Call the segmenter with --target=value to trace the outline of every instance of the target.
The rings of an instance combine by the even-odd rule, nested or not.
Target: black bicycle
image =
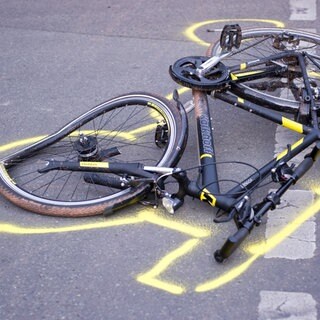
[[[130,93],[110,100],[97,106],[69,123],[57,132],[29,146],[2,159],[0,163],[0,193],[14,203],[30,211],[48,215],[75,217],[102,214],[108,215],[126,206],[140,201],[156,204],[159,198],[167,210],[172,213],[180,207],[187,195],[199,199],[220,210],[215,218],[216,222],[234,221],[238,229],[213,256],[220,263],[230,256],[255,226],[261,224],[261,219],[267,211],[276,207],[284,193],[310,169],[319,154],[320,142],[319,118],[320,98],[320,35],[294,30],[270,29],[254,29],[242,31],[238,25],[228,25],[222,31],[220,41],[210,46],[207,56],[183,57],[170,66],[170,75],[178,83],[192,89],[199,144],[199,177],[193,181],[188,178],[188,170],[176,167],[186,147],[188,132],[188,120],[187,113],[176,92],[173,102],[152,94],[144,93]],[[226,192],[221,193],[209,110],[208,95],[302,134],[303,138],[291,145],[261,168],[253,168],[253,173]],[[251,204],[251,194],[264,184],[267,178],[278,184],[278,189],[268,194],[258,203]],[[288,165],[289,161],[310,146],[311,150],[297,166]],[[178,191],[172,194],[166,191],[166,182],[170,176],[178,183]]]

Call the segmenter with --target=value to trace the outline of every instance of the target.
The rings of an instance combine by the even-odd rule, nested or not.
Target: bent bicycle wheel
[[[0,163],[0,193],[18,206],[37,213],[56,216],[67,216],[74,217],[95,215],[103,213],[108,214],[121,207],[133,202],[140,200],[149,189],[149,183],[141,182],[137,186],[123,188],[119,182],[124,175],[118,174],[97,173],[93,175],[89,172],[57,169],[48,171],[44,170],[48,161],[68,161],[76,163],[88,161],[93,162],[133,162],[153,166],[174,166],[178,160],[175,151],[181,131],[181,117],[178,109],[165,99],[145,93],[133,93],[115,98],[101,104],[75,119],[57,132],[32,145],[5,158]],[[110,183],[100,183],[104,179]]]
[[[307,71],[312,88],[314,87],[315,95],[320,85],[320,36],[315,34],[298,30],[270,28],[259,28],[243,30],[242,35],[242,41],[239,49],[234,49],[229,57],[225,58],[222,62],[227,66],[240,66],[246,62],[287,51],[298,51],[310,54],[310,58],[306,57]],[[238,85],[246,96],[257,98],[266,99],[274,104],[275,110],[297,114],[303,100],[304,84],[300,67],[297,59],[285,58],[275,63],[289,66],[287,71],[281,76],[277,76],[249,81]],[[213,56],[221,53],[221,48],[219,42],[211,44],[207,51],[207,56]],[[238,72],[247,72],[251,69],[249,69]]]

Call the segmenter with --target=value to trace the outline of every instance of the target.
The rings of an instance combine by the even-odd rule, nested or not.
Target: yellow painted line
[[[82,134],[85,135],[92,135],[97,137],[102,136],[102,137],[113,136],[116,134],[120,137],[129,140],[135,140],[135,137],[130,133],[132,132],[119,132],[111,130],[83,130],[79,131],[75,131],[73,132],[68,136],[73,137],[77,137]]]
[[[315,215],[320,211],[320,198],[315,203],[308,208],[300,215],[293,221],[280,231],[269,239],[268,241],[261,244],[250,245],[247,249],[247,251],[254,255],[250,257],[243,263],[238,266],[233,268],[225,273],[221,276],[198,285],[195,289],[196,292],[204,292],[213,290],[218,288],[232,281],[246,272],[251,265],[261,256],[265,254],[281,243],[285,239],[298,229],[303,223]]]
[[[77,225],[59,228],[49,227],[41,228],[16,226],[16,225],[5,223],[0,224],[0,232],[19,234],[40,234],[66,232],[87,230],[148,222],[167,228],[181,232],[197,238],[207,237],[211,234],[209,230],[169,220],[152,213],[147,210],[145,210],[136,216],[110,220],[103,222],[81,225]],[[266,243],[250,247],[249,248],[254,254],[244,262],[228,271],[221,276],[211,280],[206,281],[195,288],[195,292],[204,292],[213,290],[232,281],[243,274],[250,267],[254,261],[277,245],[288,236],[300,225],[309,217],[317,213],[320,209],[320,198],[313,206],[300,217],[295,220],[296,225],[292,226],[288,225],[283,232],[280,232]],[[140,282],[174,294],[182,294],[187,290],[184,286],[157,278],[161,275],[170,267],[185,255],[189,253],[199,245],[200,239],[192,239],[183,243],[182,245],[170,252],[158,262],[148,271],[136,278]],[[17,147],[36,142],[46,136],[44,136],[21,140],[0,147],[1,152]],[[212,20],[193,25],[189,29],[191,35],[200,27],[213,23],[234,21],[230,19],[225,20]],[[278,27],[284,27],[284,23],[274,20],[246,19],[240,19],[244,21],[263,22],[275,24]],[[194,33],[194,39],[201,44],[206,46],[209,44],[199,39]],[[181,88],[179,93],[185,92],[190,89],[185,88]],[[172,99],[172,94],[167,96],[167,99]]]
[[[144,209],[134,216],[123,218],[116,218],[105,221],[87,224],[82,224],[63,227],[28,227],[20,226],[8,223],[0,223],[0,233],[25,234],[40,234],[61,233],[75,231],[81,231],[88,230],[105,228],[123,225],[134,224],[145,222],[147,222],[186,234],[192,237],[201,238],[210,236],[211,234],[210,230],[202,227],[193,226],[189,224],[173,221],[157,214],[149,210]]]
[[[245,272],[259,256],[260,255],[254,255],[247,260],[243,263],[238,266],[233,268],[229,271],[223,274],[223,275],[212,280],[210,280],[204,283],[199,285],[195,288],[195,292],[202,292],[211,291],[216,289],[232,281],[237,278]]]
[[[47,137],[49,135],[43,135],[39,136],[18,140],[1,146],[0,147],[0,153],[16,148],[21,147],[35,143]],[[141,133],[151,130],[155,128],[157,124],[150,124],[137,129],[135,129],[129,132],[123,132],[117,133],[119,137],[132,141],[136,140],[135,135]],[[105,136],[109,135],[113,133],[112,131],[104,130],[99,130],[99,136]],[[183,87],[178,89],[178,94],[183,94],[191,89]],[[91,134],[95,131],[91,130],[84,130],[80,132],[80,133],[87,134]],[[169,100],[173,100],[173,94],[170,94],[165,97]],[[69,135],[72,136],[80,135],[79,134],[79,132],[75,132]]]
[[[86,224],[82,224],[62,227],[30,227],[20,226],[9,223],[0,223],[0,233],[4,233],[26,235],[47,234],[60,233],[80,231],[97,229],[101,229],[110,227],[114,227],[124,225],[128,225],[135,224],[143,222],[138,215],[133,217],[123,218],[119,218],[111,220],[100,222]]]
[[[291,130],[295,131],[299,133],[303,133],[303,125],[297,122],[292,120],[285,117],[282,117],[282,126]]]
[[[183,88],[180,88],[177,90],[179,95],[182,94],[187,93],[185,92],[190,91],[190,89],[185,87],[181,87]],[[165,98],[169,100],[173,100],[173,93],[166,95],[166,97]]]
[[[308,208],[301,214],[277,233],[262,243],[252,245],[247,248],[247,251],[253,254],[258,254],[263,255],[268,252],[274,248],[291,235],[306,221],[312,217],[319,212],[320,208],[320,198],[314,204]]]
[[[183,33],[187,38],[196,43],[202,46],[208,47],[211,44],[203,40],[196,35],[196,30],[197,30],[202,27],[212,24],[223,23],[239,21],[240,22],[250,22],[271,24],[277,27],[282,28],[286,25],[282,22],[277,20],[261,19],[222,19],[218,20],[209,20],[193,24],[184,31]]]
[[[305,138],[302,138],[299,140],[291,146],[291,150],[295,149],[297,147],[301,144],[303,143],[304,139]],[[288,150],[289,149],[286,149],[277,156],[276,159],[279,160],[285,156],[286,154],[287,156]]]
[[[135,129],[131,131],[130,132],[131,135],[135,136],[137,134],[143,133],[149,131],[154,130],[152,129],[156,129],[157,125],[157,123],[152,123],[154,124],[151,124]],[[157,113],[157,116],[159,116],[159,113]]]
[[[4,152],[15,148],[20,147],[37,142],[46,137],[47,137],[47,135],[44,135],[40,136],[30,138],[24,139],[23,139],[16,141],[0,146],[0,152]]]
[[[184,242],[181,246],[174,250],[169,253],[165,256],[153,267],[148,271],[140,275],[136,279],[137,281],[162,290],[169,292],[173,294],[183,294],[186,290],[184,286],[165,281],[158,279],[159,276],[163,273],[180,258],[184,256],[190,252],[195,249],[195,247],[199,245],[200,241],[199,239],[191,239]]]

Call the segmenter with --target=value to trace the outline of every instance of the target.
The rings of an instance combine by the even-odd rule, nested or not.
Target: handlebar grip
[[[248,235],[250,231],[248,227],[242,227],[233,235],[229,237],[220,250],[217,250],[214,255],[215,260],[218,262],[222,262],[230,256],[235,251]]]

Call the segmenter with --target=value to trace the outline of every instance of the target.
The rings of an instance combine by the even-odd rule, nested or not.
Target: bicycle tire
[[[147,165],[166,166],[170,167],[176,164],[180,155],[175,150],[182,131],[181,118],[178,108],[169,101],[161,97],[149,93],[139,92],[116,97],[97,106],[70,122],[57,132],[32,145],[2,159],[0,163],[0,193],[16,205],[30,211],[46,215],[56,216],[79,217],[96,215],[104,213],[110,214],[117,209],[140,200],[149,189],[149,184],[144,182],[134,187],[120,189],[113,186],[102,186],[86,182],[84,178],[85,172],[55,170],[44,174],[38,172],[44,165],[48,158],[53,156],[57,160],[79,161],[80,156],[101,157],[108,157],[106,161],[129,162],[139,162]],[[79,141],[85,137],[90,141],[96,141],[90,147],[81,151],[79,156]],[[165,136],[161,142],[155,142],[155,135],[156,129]]]
[[[242,31],[242,40],[240,48],[233,51],[230,57],[226,58],[222,61],[226,66],[237,65],[249,60],[254,60],[255,57],[260,58],[270,56],[271,54],[278,53],[285,50],[306,51],[318,55],[317,62],[320,63],[320,36],[316,34],[299,30],[289,29],[267,28],[259,28],[255,29],[247,29]],[[300,92],[298,93],[300,81],[296,74],[290,73],[291,80],[289,82],[289,74],[287,79],[272,78],[259,80],[257,81],[253,80],[251,84],[244,84],[240,83],[238,86],[246,96],[261,100],[266,99],[274,105],[270,108],[283,112],[286,112],[294,114],[298,113],[301,101]],[[319,87],[320,83],[320,69],[310,61],[308,60],[307,71],[310,76],[309,78],[315,86]],[[222,51],[218,41],[211,44],[207,51],[207,56],[213,56],[218,54]],[[276,88],[272,88],[272,84],[276,87],[283,86],[282,92]],[[265,89],[257,89],[259,86],[259,81],[261,81],[260,86]],[[298,87],[293,88],[293,81],[295,81],[294,85]],[[286,86],[285,80],[288,81]],[[286,61],[281,62],[286,64]]]

